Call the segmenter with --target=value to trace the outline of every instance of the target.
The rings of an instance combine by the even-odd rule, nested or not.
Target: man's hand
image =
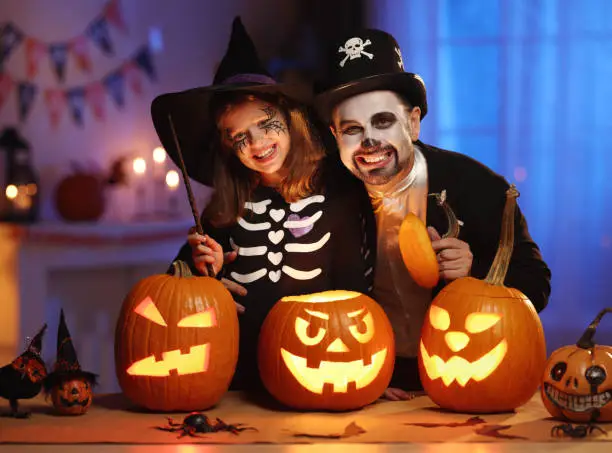
[[[472,264],[473,256],[470,250],[469,244],[456,238],[444,238],[443,240],[434,227],[428,227],[428,232],[432,242],[432,246],[437,255],[440,271],[440,277],[447,281],[451,281],[460,278],[469,276]]]
[[[389,387],[384,391],[383,397],[391,401],[406,401],[415,398],[416,394],[405,391],[401,389]]]
[[[237,283],[226,278],[221,278],[221,283],[232,293],[243,296],[247,294],[247,290],[241,285]],[[236,259],[237,255],[237,251],[232,251],[224,254],[224,261],[227,265],[232,262]],[[238,313],[244,313],[245,307],[240,304],[236,302],[235,303]]]

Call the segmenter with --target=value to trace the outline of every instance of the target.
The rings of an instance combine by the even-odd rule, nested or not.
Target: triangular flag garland
[[[105,55],[114,55],[114,46],[110,37],[109,24],[127,34],[127,29],[118,0],[108,0],[101,13],[95,18],[90,23],[80,35],[62,42],[47,43],[26,34],[11,22],[0,24],[0,72],[2,72],[4,63],[20,43],[25,42],[26,64],[26,73],[30,79],[36,76],[39,64],[43,56],[48,55],[54,70],[60,82],[64,82],[65,68],[69,55],[74,57],[80,70],[88,73],[91,69],[91,61],[88,43],[93,42]]]
[[[96,119],[103,121],[105,117],[105,94],[109,95],[118,108],[122,109],[125,105],[126,88],[138,95],[142,94],[142,79],[144,74],[151,82],[156,81],[157,74],[150,49],[145,45],[138,50],[135,54],[101,79],[82,86],[73,87],[64,89],[50,88],[42,90],[45,104],[53,127],[58,126],[64,111],[68,108],[73,121],[81,127],[84,123],[84,111],[88,106]],[[19,115],[21,121],[25,121],[38,94],[41,90],[36,84],[28,81],[15,80],[9,74],[0,72],[0,110],[12,89],[17,88]]]

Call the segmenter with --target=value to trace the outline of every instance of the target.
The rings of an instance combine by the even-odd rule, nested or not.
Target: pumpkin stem
[[[599,312],[599,313],[596,317],[587,328],[577,343],[577,346],[583,349],[589,349],[594,347],[595,345],[593,338],[596,332],[596,330],[601,320],[606,313],[612,312],[612,308],[605,308]]]
[[[516,198],[520,195],[514,184],[506,191],[506,201],[503,214],[500,241],[498,249],[491,267],[485,279],[487,283],[498,286],[504,286],[504,282],[508,269],[513,250],[514,240],[514,221],[516,202]]]
[[[192,277],[193,275],[190,268],[189,268],[188,264],[181,260],[177,260],[172,263],[169,273],[170,275],[175,276],[182,278]]]
[[[448,224],[448,228],[446,233],[441,238],[457,238],[459,234],[460,228],[460,224],[454,212],[451,208],[446,201],[446,190],[443,190],[439,193],[433,193],[428,195],[435,197],[438,206],[442,207],[447,217]]]

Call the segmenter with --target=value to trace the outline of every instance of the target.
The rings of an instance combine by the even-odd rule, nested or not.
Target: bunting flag
[[[92,64],[89,52],[88,40],[83,36],[74,39],[71,43],[70,48],[75,58],[78,67],[81,71],[86,72],[91,72]]]
[[[106,117],[106,103],[109,96],[118,109],[125,108],[127,90],[138,96],[143,94],[143,81],[145,77],[151,81],[156,81],[157,73],[150,50],[146,45],[141,48],[131,57],[101,79],[82,86],[66,88],[49,88],[43,90],[44,103],[50,119],[50,123],[54,128],[58,126],[64,114],[67,110],[75,124],[82,127],[85,122],[84,110],[89,109],[92,115],[96,120],[103,121]],[[17,94],[20,120],[25,121],[40,90],[38,86],[28,81],[14,80],[9,74],[0,72],[0,109],[15,86],[17,89]]]
[[[66,94],[67,100],[74,120],[77,125],[82,126],[83,124],[83,113],[85,109],[85,95],[86,91],[85,88],[79,87],[67,91]]]
[[[123,18],[119,0],[108,0],[102,11],[85,29],[83,33],[62,42],[46,43],[32,36],[27,35],[11,22],[0,24],[0,72],[3,72],[3,65],[17,46],[23,41],[25,45],[26,63],[26,72],[30,80],[38,74],[38,67],[43,56],[48,55],[54,70],[60,82],[64,81],[65,69],[69,56],[75,57],[77,68],[84,72],[90,72],[92,66],[89,51],[89,42],[93,42],[104,54],[109,56],[114,54],[114,47],[110,32],[110,25],[127,34],[127,27]]]
[[[0,110],[3,106],[11,91],[13,86],[13,82],[11,78],[6,74],[0,73]]]
[[[54,128],[58,126],[66,103],[66,95],[64,91],[60,89],[47,89],[44,94],[44,98],[47,109],[48,110],[51,123]]]
[[[11,23],[0,24],[0,71],[2,71],[5,59],[6,61],[12,52],[23,39],[25,35]]]
[[[18,85],[19,116],[22,123],[26,119],[34,101],[38,90],[37,86],[29,82],[20,82]]]
[[[56,74],[60,82],[64,81],[66,62],[67,64],[69,45],[61,43],[59,44],[53,44],[49,46],[49,52],[52,63]]]

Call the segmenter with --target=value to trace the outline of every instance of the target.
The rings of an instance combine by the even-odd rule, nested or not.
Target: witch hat
[[[180,167],[180,161],[170,120],[174,126],[187,172],[189,177],[205,185],[212,185],[213,177],[213,163],[216,153],[210,146],[216,127],[211,107],[211,102],[217,94],[238,91],[250,93],[264,93],[282,95],[294,101],[301,102],[300,91],[294,85],[279,83],[273,79],[260,60],[254,44],[243,25],[238,15],[233,21],[231,36],[227,49],[214,77],[212,85],[189,89],[185,91],[162,94],[154,99],[151,106],[151,111],[153,123],[162,145],[173,162]]]
[[[45,388],[48,392],[57,384],[65,380],[84,379],[88,381],[93,387],[97,382],[97,376],[93,373],[82,371],[68,328],[66,324],[63,309],[60,314],[60,320],[58,328],[56,361],[53,368],[53,372],[49,374],[45,382]]]
[[[26,351],[36,355],[40,356],[42,349],[42,340],[44,335],[47,328],[47,324],[44,324],[37,334],[33,337],[28,346]]]

